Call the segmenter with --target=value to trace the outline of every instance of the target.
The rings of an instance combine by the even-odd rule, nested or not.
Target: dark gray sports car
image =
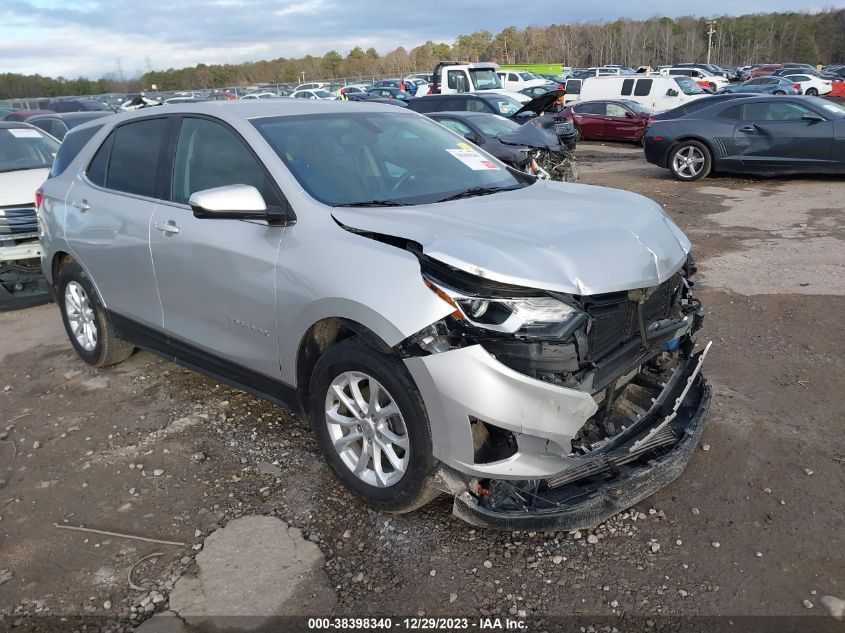
[[[649,162],[670,170],[675,179],[694,182],[712,172],[779,173],[828,173],[845,174],[845,106],[817,97],[767,96],[725,101],[672,120],[652,122],[644,137],[645,156]]]

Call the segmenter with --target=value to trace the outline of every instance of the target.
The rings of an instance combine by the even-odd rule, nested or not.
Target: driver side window
[[[231,131],[220,124],[204,119],[186,117],[182,120],[173,167],[172,182],[170,200],[185,205],[193,193],[207,189],[237,184],[254,186],[261,193],[268,205],[279,205],[278,198],[262,167],[240,139]]]
[[[607,116],[614,117],[626,117],[627,110],[622,106],[618,104],[612,103],[608,103],[606,107],[607,107]]]

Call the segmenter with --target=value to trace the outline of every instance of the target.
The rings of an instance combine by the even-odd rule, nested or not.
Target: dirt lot
[[[743,179],[717,176],[692,185],[672,181],[666,171],[647,164],[638,148],[584,143],[579,148],[583,182],[639,191],[661,202],[692,240],[700,267],[699,294],[708,311],[701,340],[715,343],[704,369],[715,390],[711,419],[700,449],[679,481],[596,530],[597,543],[587,542],[588,534],[497,532],[473,529],[450,515],[451,502],[444,498],[411,515],[392,516],[368,510],[338,485],[319,455],[311,433],[282,410],[143,352],[108,370],[94,371],[78,360],[65,337],[55,305],[0,315],[0,628],[61,629],[54,615],[70,617],[61,627],[77,626],[76,616],[104,616],[88,627],[129,627],[130,608],[154,588],[166,596],[208,533],[241,514],[274,514],[302,530],[326,555],[326,575],[338,598],[334,615],[495,615],[526,619],[532,632],[593,625],[628,629],[685,630],[724,624],[734,630],[843,630],[820,602],[825,594],[845,598],[845,444],[840,394],[845,393],[845,228],[843,179]],[[53,524],[77,525],[186,543],[179,547],[63,530]],[[126,578],[135,561],[159,551],[132,570],[133,590]]]

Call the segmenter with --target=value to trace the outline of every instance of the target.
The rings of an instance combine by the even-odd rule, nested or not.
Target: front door
[[[238,365],[273,378],[280,377],[278,335],[276,321],[276,292],[277,259],[284,228],[269,226],[262,220],[197,219],[187,203],[193,192],[234,184],[256,186],[268,204],[280,204],[280,197],[265,169],[236,132],[215,119],[185,116],[179,127],[167,200],[160,203],[152,219],[150,245],[163,312],[163,329],[177,339],[216,356],[221,356]]]
[[[604,131],[605,138],[613,140],[636,140],[639,136],[643,126],[642,120],[634,116],[632,112],[622,105],[617,103],[608,102],[606,106],[607,110],[607,116],[605,120]]]
[[[805,120],[803,116],[818,116],[815,112],[800,104],[774,97],[770,100],[742,104],[742,118],[735,127],[734,140],[744,165],[755,165],[783,167],[813,170],[822,162],[827,162],[831,157],[833,138],[833,122]]]

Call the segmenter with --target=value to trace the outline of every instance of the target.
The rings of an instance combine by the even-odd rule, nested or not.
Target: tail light
[[[801,90],[801,86],[799,84],[795,84],[794,86],[793,84],[793,89],[797,90],[795,91],[799,91]]]
[[[44,189],[40,188],[35,192],[35,205],[36,209],[40,208],[42,200],[43,200],[43,190]]]

